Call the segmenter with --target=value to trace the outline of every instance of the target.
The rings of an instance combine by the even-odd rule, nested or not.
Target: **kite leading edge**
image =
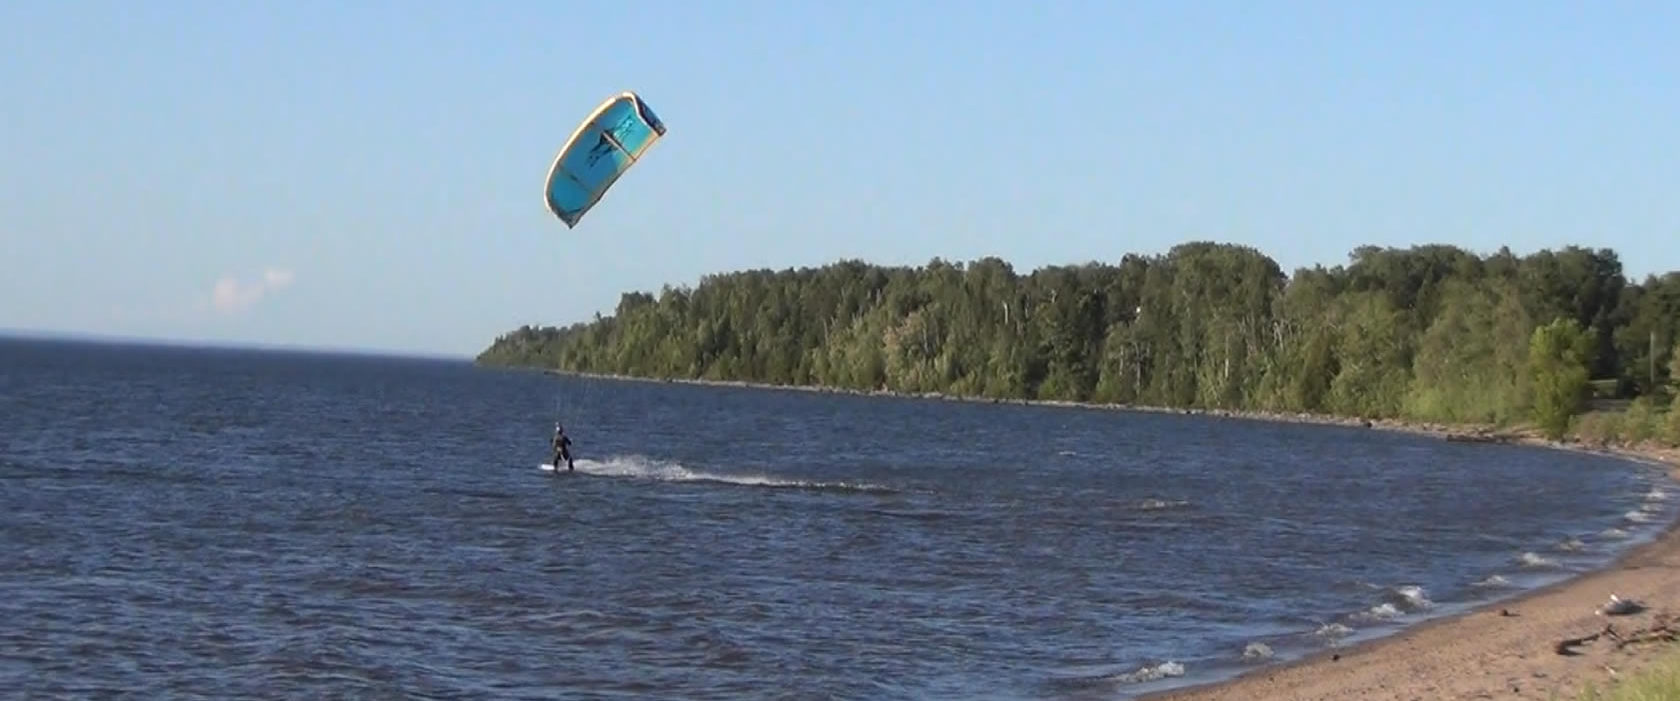
[[[642,154],[666,133],[666,127],[637,94],[627,91],[606,99],[577,127],[558,152],[550,168],[545,187],[545,200],[549,210],[570,228],[575,227],[584,214],[590,210],[622,174],[635,164]]]

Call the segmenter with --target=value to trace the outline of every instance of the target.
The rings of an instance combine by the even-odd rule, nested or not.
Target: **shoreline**
[[[1564,438],[1560,440],[1547,439],[1537,430],[1527,426],[1503,427],[1477,423],[1451,423],[1390,419],[1369,419],[1324,413],[1186,408],[1131,404],[950,395],[936,392],[919,393],[744,381],[689,378],[667,378],[557,370],[552,368],[526,367],[544,374],[599,380],[659,384],[672,384],[903,399],[916,399],[979,404],[993,404],[1212,417],[1264,422],[1364,428],[1437,438],[1449,441],[1529,446],[1610,456],[1671,467],[1680,466],[1680,447],[1666,446],[1650,441],[1640,445],[1593,445]]]
[[[1135,701],[1326,701],[1355,698],[1382,701],[1506,699],[1573,701],[1590,685],[1600,690],[1680,651],[1680,645],[1651,642],[1619,649],[1608,639],[1577,645],[1569,656],[1558,652],[1559,643],[1603,631],[1608,623],[1624,636],[1653,625],[1657,614],[1680,610],[1680,518],[1664,524],[1650,541],[1629,547],[1601,567],[1449,614],[1413,623],[1390,633],[1346,645],[1322,649],[1292,660],[1262,665],[1226,678],[1135,695]],[[1644,603],[1647,609],[1634,615],[1606,616],[1596,613],[1612,594]],[[1680,463],[1665,461],[1668,479],[1680,482]]]
[[[1342,646],[1332,646],[1291,660],[1263,664],[1228,677],[1127,696],[1143,701],[1328,701],[1351,698],[1400,701],[1423,699],[1525,699],[1563,701],[1575,699],[1588,684],[1599,687],[1647,667],[1680,645],[1649,643],[1619,649],[1607,638],[1576,647],[1574,656],[1561,654],[1554,649],[1562,640],[1595,634],[1611,624],[1624,635],[1652,625],[1655,614],[1680,608],[1680,518],[1664,523],[1650,541],[1627,547],[1601,567],[1448,614],[1409,624],[1395,631]],[[595,379],[950,401],[1207,416],[1266,422],[1369,428],[1456,441],[1516,445],[1609,456],[1663,468],[1670,481],[1680,485],[1680,449],[1649,442],[1639,445],[1593,445],[1572,440],[1549,440],[1528,427],[1502,428],[1476,424],[1451,424],[1302,413],[1185,409],[1058,400],[1002,399],[702,379],[639,377],[543,369],[543,373]],[[1612,594],[1646,603],[1647,610],[1631,616],[1604,616],[1595,612]]]

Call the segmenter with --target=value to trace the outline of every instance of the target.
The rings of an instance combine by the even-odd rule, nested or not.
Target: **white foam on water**
[[[1177,499],[1148,498],[1140,500],[1134,504],[1134,508],[1143,511],[1152,511],[1174,509],[1186,507],[1190,505],[1189,500]]]
[[[1506,578],[1498,574],[1494,574],[1474,583],[1472,586],[1479,588],[1508,588],[1513,584]]]
[[[1391,603],[1384,602],[1352,616],[1356,621],[1375,622],[1390,621],[1399,617],[1403,614],[1398,607]]]
[[[1316,637],[1331,639],[1337,639],[1349,636],[1353,634],[1353,629],[1341,623],[1328,623],[1320,626],[1314,633]]]
[[[1145,665],[1137,670],[1132,672],[1116,675],[1115,680],[1122,683],[1131,684],[1154,681],[1169,677],[1179,677],[1184,675],[1185,669],[1184,664],[1174,661],[1167,661],[1156,665]]]
[[[1432,608],[1435,604],[1427,597],[1427,593],[1421,586],[1413,585],[1398,586],[1393,591],[1394,595],[1398,598],[1398,602],[1403,609],[1409,611],[1419,611]]]
[[[820,489],[879,492],[892,491],[889,487],[864,482],[818,481],[788,479],[765,475],[748,475],[717,473],[691,469],[673,461],[663,461],[636,455],[610,456],[604,460],[582,459],[574,461],[575,472],[587,475],[636,479],[666,482],[707,482],[762,487]],[[540,467],[545,471],[555,471],[552,465],[545,464]]]

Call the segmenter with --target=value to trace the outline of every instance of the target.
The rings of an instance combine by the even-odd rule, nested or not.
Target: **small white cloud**
[[[261,278],[247,283],[231,275],[225,275],[217,280],[211,294],[211,306],[216,310],[225,314],[236,313],[247,309],[261,300],[270,293],[288,287],[294,281],[294,272],[287,269],[271,268],[266,270]]]

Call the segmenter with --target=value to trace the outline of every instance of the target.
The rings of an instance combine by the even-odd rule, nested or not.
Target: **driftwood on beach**
[[[1613,624],[1607,623],[1603,629],[1593,634],[1561,640],[1553,647],[1558,655],[1573,656],[1582,654],[1574,648],[1594,641],[1602,637],[1612,640],[1615,644],[1615,649],[1620,650],[1630,645],[1651,642],[1675,642],[1680,639],[1680,623],[1673,614],[1665,612],[1655,615],[1652,625],[1624,634],[1617,632]]]

